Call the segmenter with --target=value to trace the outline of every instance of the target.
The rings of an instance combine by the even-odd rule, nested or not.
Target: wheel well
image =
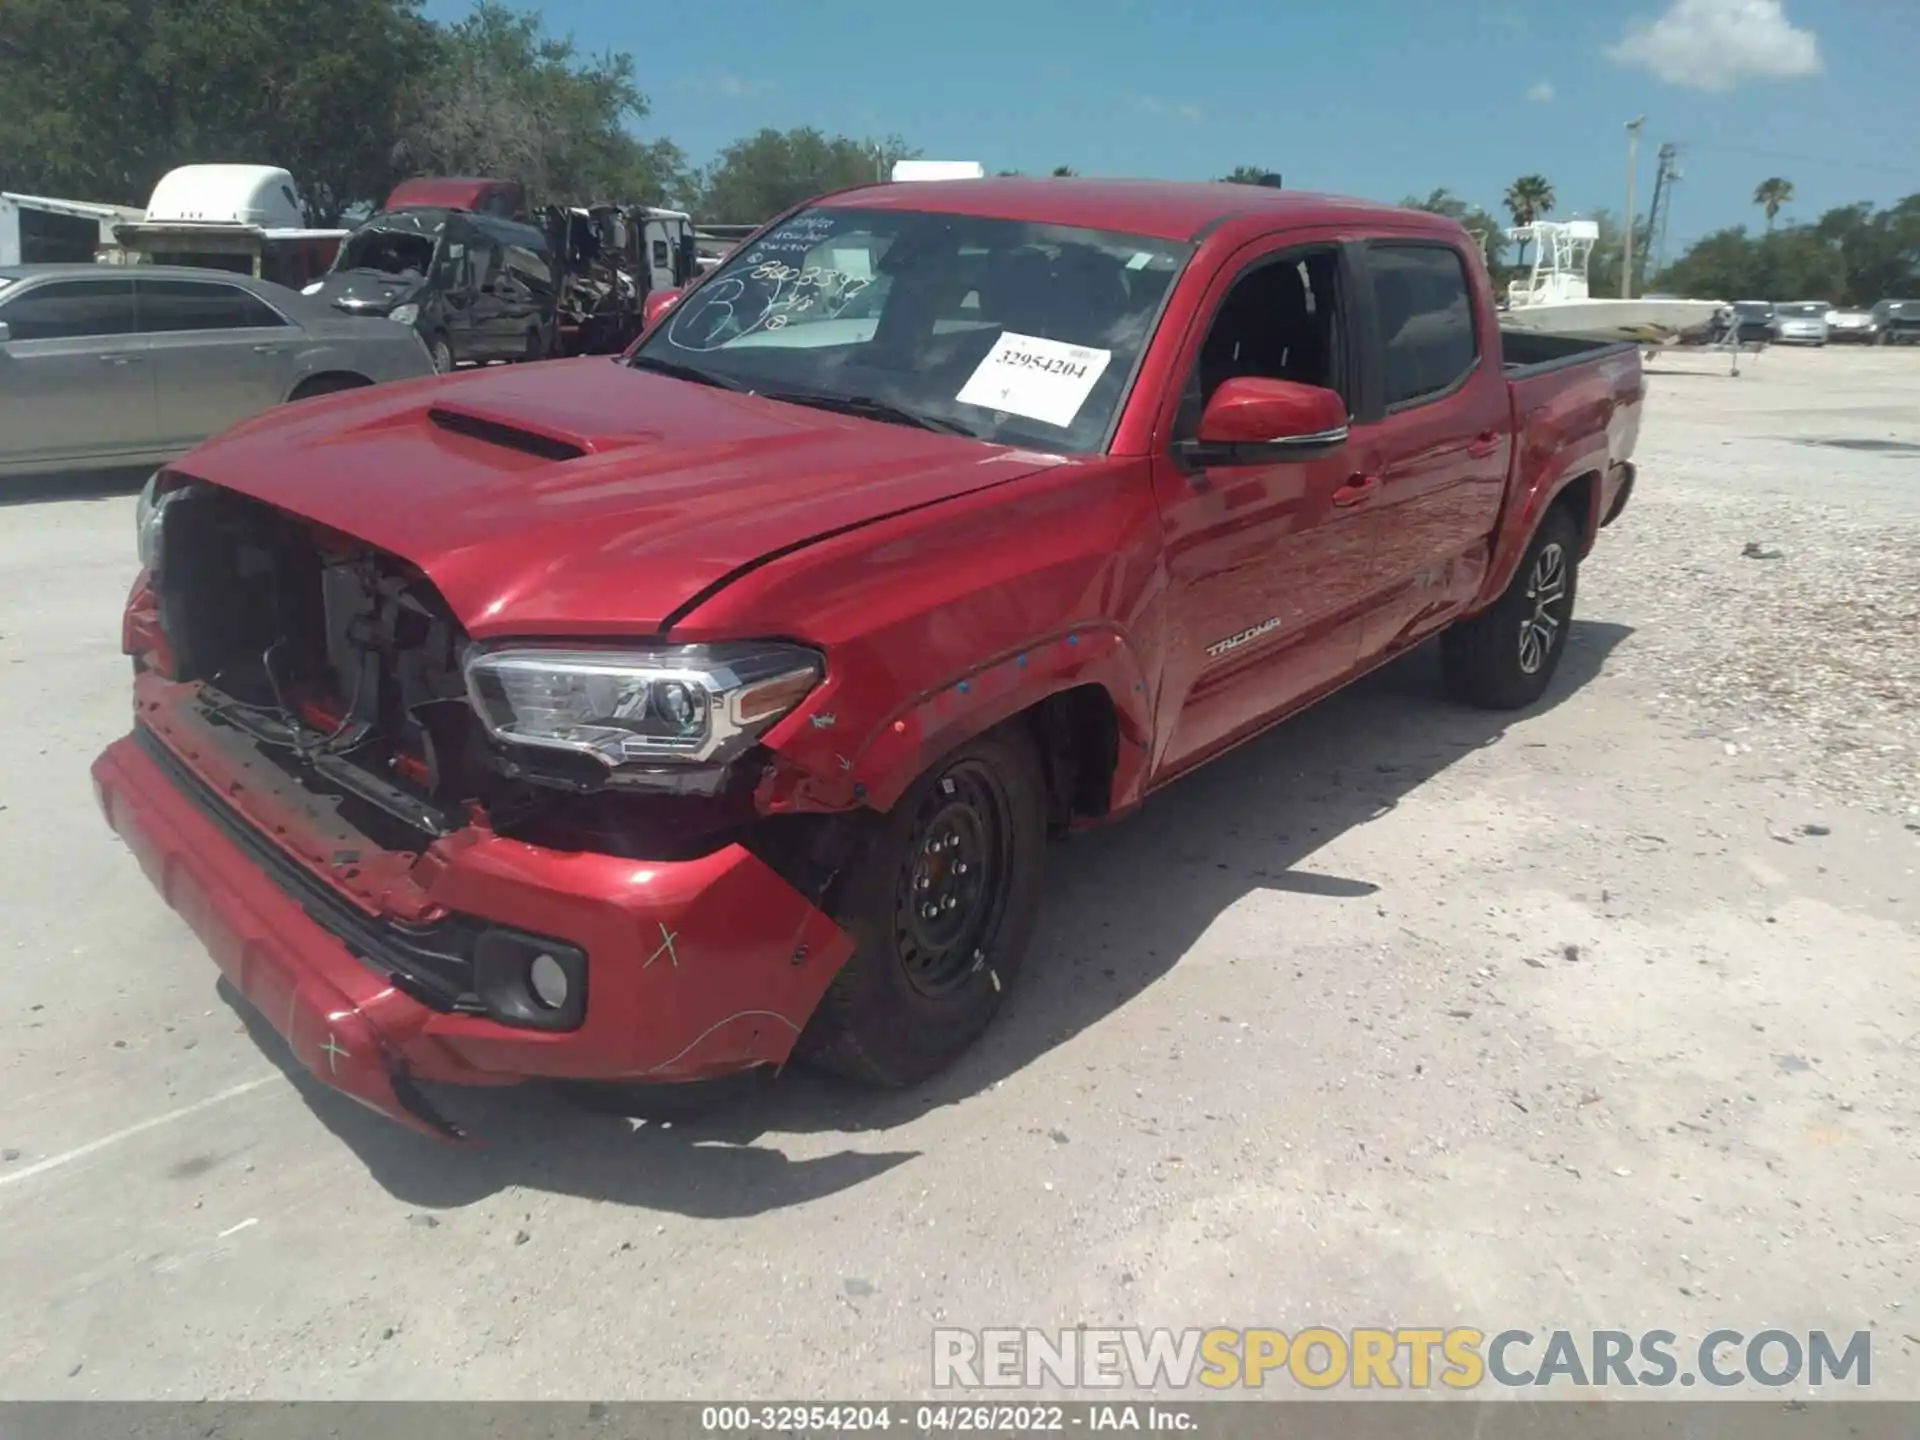
[[[1076,818],[1100,818],[1110,813],[1112,784],[1119,757],[1118,713],[1110,695],[1100,686],[1091,683],[1052,695],[1023,713],[1039,747],[1048,791],[1049,828],[1063,832]]]
[[[1599,493],[1600,476],[1590,471],[1579,476],[1568,484],[1556,495],[1549,509],[1565,509],[1577,527],[1582,539],[1582,554],[1591,547],[1597,526],[1596,504]]]
[[[354,372],[334,371],[319,373],[306,377],[298,383],[289,397],[291,401],[372,385],[372,381],[367,377]]]

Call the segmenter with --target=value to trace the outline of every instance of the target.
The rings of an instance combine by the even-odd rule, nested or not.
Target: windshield
[[[1193,248],[1187,244],[1050,224],[921,212],[818,208],[800,213],[729,257],[640,347],[632,361],[800,403],[818,403],[1059,452],[1087,452],[1102,447],[1168,292]]]
[[[404,229],[370,225],[345,238],[334,268],[338,271],[356,270],[371,271],[398,276],[422,277],[431,265],[437,237],[412,228]]]
[[[1739,302],[1735,307],[1736,313],[1745,318],[1764,318],[1772,314],[1773,309],[1771,305],[1761,302]]]
[[[1796,318],[1823,318],[1831,308],[1824,302],[1799,302],[1780,307],[1779,313],[1784,316]]]

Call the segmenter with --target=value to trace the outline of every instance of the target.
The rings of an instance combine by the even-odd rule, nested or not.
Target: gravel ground
[[[1630,556],[1609,556],[1593,570],[1591,603],[1627,607],[1641,633],[1619,656],[1619,678],[1655,686],[1654,713],[1683,719],[1704,734],[1771,760],[1801,795],[1817,794],[1902,817],[1920,817],[1920,528],[1913,496],[1920,491],[1920,370],[1910,352],[1817,352],[1775,349],[1745,360],[1738,380],[1725,373],[1726,358],[1683,354],[1657,363],[1641,462],[1650,482],[1634,504]],[[1819,382],[1837,371],[1848,378],[1843,390]]]
[[[1731,379],[1720,356],[1660,363],[1642,439],[1640,492],[1583,571],[1580,616],[1556,690],[1531,714],[1495,718],[1444,703],[1430,652],[1408,658],[1059,853],[1030,971],[985,1044],[921,1093],[879,1097],[791,1071],[772,1084],[589,1105],[540,1087],[459,1099],[488,1148],[460,1153],[425,1143],[304,1080],[215,990],[211,965],[94,813],[85,766],[127,723],[116,614],[131,567],[131,497],[29,499],[0,525],[0,901],[13,924],[0,970],[0,1397],[905,1397],[928,1393],[933,1325],[1449,1325],[1560,1328],[1870,1330],[1875,1396],[1919,1398],[1920,849],[1914,700],[1920,527],[1920,352],[1768,352]]]

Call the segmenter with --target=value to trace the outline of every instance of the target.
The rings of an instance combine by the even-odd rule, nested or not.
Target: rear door
[[[125,275],[19,282],[0,290],[0,318],[10,329],[10,339],[0,346],[0,464],[23,469],[141,453],[157,448],[154,381],[145,340],[138,335],[133,280]]]
[[[1465,253],[1441,239],[1373,239],[1362,248],[1377,340],[1367,350],[1377,357],[1378,413],[1352,428],[1351,453],[1360,473],[1378,481],[1371,506],[1377,530],[1362,660],[1374,659],[1430,630],[1474,596],[1488,564],[1512,455],[1511,403],[1496,335],[1483,334]]]
[[[1161,713],[1176,716],[1157,762],[1163,773],[1188,766],[1349,675],[1358,658],[1374,532],[1364,505],[1349,504],[1353,462],[1343,447],[1313,458],[1195,467],[1179,459],[1171,447],[1195,434],[1205,402],[1224,380],[1245,375],[1285,379],[1337,390],[1351,403],[1356,312],[1349,302],[1353,282],[1345,248],[1334,239],[1304,234],[1270,238],[1249,247],[1222,269],[1201,308],[1205,327],[1188,337],[1182,395],[1154,461],[1154,484],[1163,522],[1168,583],[1169,642],[1160,698]]]
[[[189,446],[282,401],[290,388],[301,331],[264,300],[239,285],[213,280],[138,277],[140,327],[150,341],[160,427],[167,445]]]

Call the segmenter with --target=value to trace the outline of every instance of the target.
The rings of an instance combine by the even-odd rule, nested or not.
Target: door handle
[[[111,354],[99,356],[100,363],[122,366],[137,362],[139,357],[126,354]]]
[[[1376,475],[1355,475],[1333,492],[1332,503],[1339,507],[1349,507],[1361,503],[1373,494],[1380,484],[1380,478]]]
[[[269,355],[280,353],[280,347],[272,344],[257,344],[252,347],[253,352],[258,354]]]
[[[1472,458],[1485,458],[1493,454],[1498,448],[1501,438],[1500,432],[1491,430],[1481,432],[1467,448],[1467,455]]]

